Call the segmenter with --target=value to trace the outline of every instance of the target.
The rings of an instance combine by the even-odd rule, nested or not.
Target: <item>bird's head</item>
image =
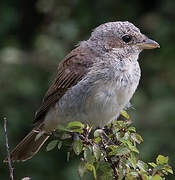
[[[148,37],[141,33],[139,29],[131,23],[127,21],[123,22],[111,22],[103,24],[94,29],[94,30],[91,35],[90,40],[90,41],[95,43],[97,47],[98,46],[103,47],[107,51],[111,51],[115,50],[119,53],[128,53],[126,54],[134,53],[138,53],[138,54],[144,49],[151,49],[160,47],[158,43],[155,41],[148,38]]]

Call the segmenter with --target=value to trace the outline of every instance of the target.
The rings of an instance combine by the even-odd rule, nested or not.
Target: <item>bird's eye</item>
[[[126,43],[130,42],[132,38],[130,35],[124,35],[122,38],[122,40]]]

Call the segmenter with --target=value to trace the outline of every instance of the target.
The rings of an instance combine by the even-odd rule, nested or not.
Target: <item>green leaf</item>
[[[97,179],[96,170],[98,170],[100,176],[98,178],[102,180],[112,180],[114,175],[111,166],[111,162],[106,163],[107,159],[107,155],[111,156],[111,160],[116,167],[118,174],[118,180],[122,180],[124,178],[127,180],[134,180],[139,177],[145,180],[163,180],[168,173],[173,174],[173,170],[168,164],[168,158],[161,155],[157,156],[156,163],[149,163],[152,167],[149,172],[148,165],[142,161],[138,160],[138,155],[135,153],[139,153],[139,152],[136,146],[137,143],[141,143],[143,140],[141,136],[136,133],[135,127],[129,127],[131,122],[130,119],[123,121],[116,121],[112,123],[114,125],[109,124],[106,128],[106,130],[110,129],[109,134],[108,133],[104,139],[101,139],[104,132],[103,130],[99,129],[94,132],[94,137],[91,138],[91,136],[85,137],[91,142],[87,145],[83,144],[81,138],[74,142],[73,146],[73,150],[77,156],[83,151],[83,162],[79,163],[78,170],[79,176],[82,177],[87,170],[93,172],[94,178]],[[60,149],[63,142],[69,146],[72,144],[71,133],[68,132],[83,132],[84,125],[79,122],[72,122],[68,124],[67,129],[62,131],[60,135],[65,141],[61,141],[55,140],[50,142],[47,147],[47,150],[51,150],[56,146]],[[87,124],[86,128],[89,134],[91,130]],[[70,155],[70,151],[67,154],[67,161],[69,161]],[[85,130],[82,136],[86,135]]]
[[[166,157],[162,155],[158,155],[158,157],[156,159],[156,163],[159,164],[167,164],[168,162],[168,156]]]
[[[143,143],[143,138],[138,134],[136,132],[136,137],[138,141],[139,145],[142,141]],[[139,142],[140,142],[140,143],[139,144]]]
[[[109,155],[113,155],[120,156],[125,155],[129,153],[130,153],[129,147],[128,149],[125,145],[121,145],[119,146],[115,146],[117,147],[113,149],[109,154]]]
[[[58,126],[60,127],[57,127],[56,131],[59,132],[63,132],[61,131],[65,132],[69,132],[68,133],[73,131],[69,129],[62,126]]]
[[[89,161],[90,157],[91,157],[92,153],[89,147],[87,146],[84,150],[84,157],[86,161]]]
[[[158,166],[153,162],[149,163],[147,163],[153,167],[154,167]]]
[[[158,166],[157,164],[157,166],[153,168],[152,175],[154,175],[161,171],[164,166],[164,165],[159,164]]]
[[[84,151],[83,155],[84,153],[84,158],[86,161],[87,162],[94,162],[95,158],[93,154],[92,146],[88,146],[84,148]]]
[[[173,171],[171,167],[170,166],[167,168],[165,168],[166,171],[172,174],[173,174]]]
[[[141,136],[139,134],[135,133],[131,133],[131,138],[136,142],[139,144],[142,142],[143,142],[143,140]]]
[[[84,128],[84,126],[81,122],[77,121],[73,121],[75,122],[70,122],[67,126],[67,128],[77,127]]]
[[[83,129],[73,129],[72,132],[79,133],[83,133]]]
[[[59,141],[58,145],[57,146],[59,150],[62,146],[62,141]]]
[[[121,129],[127,127],[127,124],[123,121],[116,120],[118,121],[113,121],[114,127],[114,128]]]
[[[58,140],[54,140],[50,142],[49,143],[46,148],[47,151],[49,151],[55,148],[58,142]]]
[[[76,141],[75,141],[73,145],[73,149],[76,155],[78,155],[82,152],[83,148],[83,145],[81,140],[80,139]]]
[[[99,164],[99,168],[97,168],[101,170],[99,171],[105,172],[103,173],[110,172],[112,174],[110,171],[112,171],[112,170],[109,163],[107,163],[104,161],[100,161]]]
[[[101,138],[99,137],[98,137],[94,139],[94,141],[97,145],[98,144],[101,142]]]
[[[136,128],[132,126],[127,129],[132,132],[136,132]]]
[[[132,145],[132,143],[128,140],[126,140],[122,138],[122,139],[119,140],[125,144],[127,144],[130,150],[134,152],[139,153],[138,148],[137,150],[136,146]]]
[[[97,160],[99,160],[101,155],[101,153],[100,149],[97,145],[93,145],[93,152],[96,159]]]
[[[106,172],[101,176],[100,180],[113,180],[114,178],[113,179],[113,174],[110,172]]]
[[[148,173],[142,172],[141,171],[142,179],[145,180],[149,180],[149,178]]]
[[[151,179],[149,180],[163,180],[162,177],[156,174],[155,176],[151,177]]]
[[[86,167],[88,170],[93,172],[94,178],[96,180],[97,179],[96,170],[93,164],[89,163],[88,164],[87,162]]]
[[[136,166],[137,160],[134,153],[132,152],[131,151],[130,156],[128,159],[130,163],[131,163],[134,169],[136,169]]]
[[[109,148],[107,149],[113,150],[111,151],[117,150],[115,149],[119,146],[115,145],[111,145],[107,147]]]
[[[131,151],[138,153],[139,153],[139,150],[134,146],[130,144],[128,144],[129,147]]]
[[[138,160],[137,165],[138,168],[145,172],[148,170],[148,165],[144,162],[140,160]]]
[[[126,175],[126,176],[125,180],[136,180],[137,176],[138,178],[138,173],[137,172],[133,172],[129,173],[129,171]]]
[[[126,170],[125,172],[125,168],[120,167],[122,168],[117,168],[119,176],[118,175],[118,180],[124,180]]]
[[[99,137],[104,134],[104,131],[101,129],[97,129],[96,131],[95,129],[94,136],[95,137]]]
[[[122,110],[121,113],[121,115],[125,117],[127,119],[129,119],[130,118],[128,114],[125,110]]]

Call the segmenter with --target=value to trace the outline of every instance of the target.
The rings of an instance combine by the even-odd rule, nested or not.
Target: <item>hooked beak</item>
[[[140,43],[135,44],[142,49],[149,49],[160,48],[160,45],[155,41],[147,38],[146,40]]]

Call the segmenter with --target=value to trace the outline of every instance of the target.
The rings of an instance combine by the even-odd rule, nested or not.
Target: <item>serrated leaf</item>
[[[76,141],[75,141],[73,145],[73,149],[76,155],[78,155],[82,152],[83,148],[83,145],[81,140],[80,139]]]
[[[58,142],[58,140],[54,140],[50,142],[49,143],[46,148],[46,151],[49,151],[55,148]]]
[[[125,155],[129,153],[130,153],[130,149],[128,148],[124,145],[119,145],[121,146],[116,146],[118,147],[114,148],[114,150],[113,150],[108,154],[110,155],[114,155],[118,156]]]
[[[62,141],[59,141],[58,145],[57,146],[59,150],[62,146]]]
[[[99,161],[101,154],[101,153],[100,149],[97,145],[93,145],[93,153],[97,161],[98,159]]]
[[[159,164],[167,164],[168,162],[168,156],[166,157],[162,155],[158,155],[158,157],[156,159],[156,163]]]
[[[67,126],[67,128],[77,127],[84,128],[84,126],[81,122],[77,121],[73,121],[75,122],[70,122]]]
[[[125,117],[127,119],[129,119],[130,118],[128,114],[125,110],[122,110],[121,113],[121,115]]]

